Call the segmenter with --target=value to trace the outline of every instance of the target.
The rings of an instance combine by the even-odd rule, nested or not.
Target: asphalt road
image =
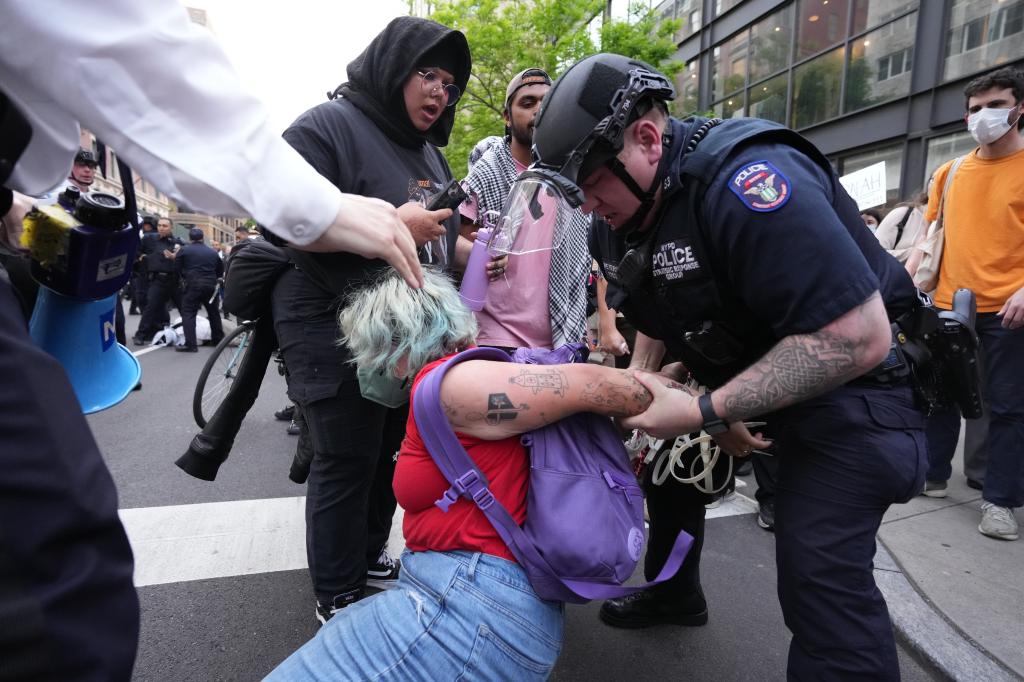
[[[196,378],[211,349],[203,347],[197,355],[162,349],[142,354],[143,388],[116,407],[88,418],[118,486],[121,507],[137,556],[136,578],[142,607],[142,631],[134,678],[139,681],[258,680],[315,633],[312,594],[302,552],[301,497],[306,491],[286,478],[296,440],[285,433],[285,424],[274,420],[273,412],[286,404],[284,380],[270,367],[261,393],[215,483],[191,478],[172,464],[198,430],[191,417],[191,396]],[[710,611],[710,624],[701,628],[664,627],[639,631],[618,631],[597,621],[598,603],[568,607],[564,649],[552,680],[783,680],[789,639],[775,595],[774,535],[757,528],[750,505],[740,499],[740,513],[708,520],[702,577]],[[913,681],[936,679],[901,649],[902,678]],[[129,333],[139,318],[129,317]],[[398,523],[392,537],[400,542]]]

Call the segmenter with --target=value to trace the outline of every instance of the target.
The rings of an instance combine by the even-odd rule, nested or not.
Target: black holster
[[[968,289],[960,289],[954,294],[952,311],[940,311],[929,305],[923,305],[901,317],[896,323],[898,327],[897,338],[911,366],[914,389],[926,414],[957,406],[966,419],[976,419],[983,415],[979,362],[979,342],[975,331],[976,303],[974,293]]]
[[[187,450],[174,464],[189,474],[202,480],[213,481],[221,464],[227,459],[235,438],[246,415],[256,400],[272,354],[278,343],[272,320],[269,315],[257,320],[248,348],[244,354],[236,377],[222,402],[201,432],[193,438]]]

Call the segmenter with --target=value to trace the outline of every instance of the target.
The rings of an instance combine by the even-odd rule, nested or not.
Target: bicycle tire
[[[249,336],[255,326],[255,322],[246,322],[239,325],[221,340],[202,368],[194,390],[192,409],[194,418],[199,428],[205,428],[209,416],[214,413],[228,391],[234,378],[231,371],[239,365],[244,354],[249,348]],[[224,366],[217,374],[223,374],[223,381],[216,385],[215,390],[208,393],[207,382],[219,362],[224,362]],[[237,340],[237,348],[232,346]]]

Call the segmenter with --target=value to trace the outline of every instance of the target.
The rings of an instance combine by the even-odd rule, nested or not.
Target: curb
[[[917,586],[886,547],[881,538],[877,538],[874,577],[888,605],[889,613],[898,637],[925,666],[948,680],[978,682],[1020,682],[1024,679],[998,660],[946,618]]]

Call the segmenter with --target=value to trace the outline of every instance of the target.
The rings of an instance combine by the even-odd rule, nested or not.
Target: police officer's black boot
[[[673,594],[669,591],[655,587],[620,598],[608,600],[602,604],[599,615],[602,621],[615,627],[626,628],[641,628],[664,624],[671,624],[685,626],[700,626],[708,623],[708,613],[707,606],[702,590],[680,597]]]
[[[691,485],[679,483],[670,477],[661,485],[653,485],[651,479],[653,466],[649,466],[645,474],[644,486],[647,494],[647,507],[650,519],[650,532],[645,560],[644,574],[647,580],[655,579],[668,559],[679,532],[683,529],[692,536],[694,541],[688,554],[677,574],[655,587],[622,598],[607,600],[602,606],[599,614],[602,621],[612,626],[626,628],[640,628],[663,624],[699,626],[708,622],[708,611],[700,581],[700,558],[703,546],[705,505],[712,498]]]

